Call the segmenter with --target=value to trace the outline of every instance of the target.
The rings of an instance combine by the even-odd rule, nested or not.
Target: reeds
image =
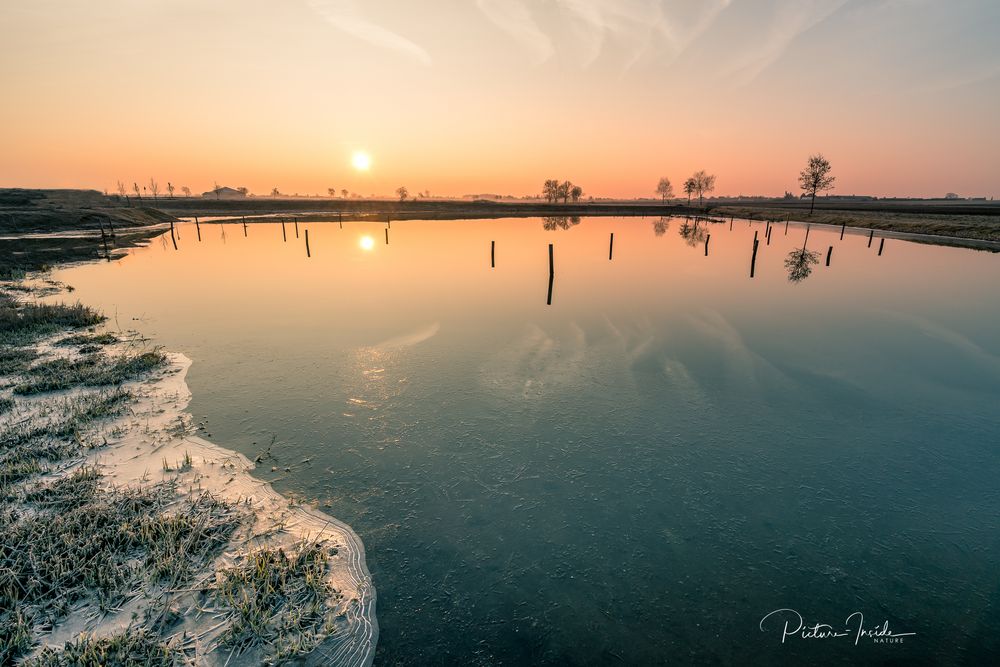
[[[91,355],[76,359],[58,358],[42,362],[27,369],[24,380],[13,388],[14,394],[27,395],[65,389],[78,386],[103,386],[118,385],[138,379],[166,363],[166,355],[156,350],[137,353],[129,353],[115,356]]]

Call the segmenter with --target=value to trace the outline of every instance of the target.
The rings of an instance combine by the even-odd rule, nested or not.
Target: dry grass
[[[238,655],[255,648],[266,647],[265,656],[268,661],[279,661],[310,652],[330,633],[333,620],[328,600],[337,595],[326,580],[331,552],[317,542],[297,545],[295,554],[291,556],[282,549],[262,549],[248,555],[237,565],[217,574],[215,597],[230,623],[221,638],[223,645],[228,646]]]
[[[79,386],[103,386],[118,385],[138,379],[166,363],[165,355],[156,350],[132,354],[125,354],[111,357],[102,355],[90,355],[76,359],[57,358],[34,365],[24,372],[25,380],[14,386],[14,394],[26,395],[66,389]]]
[[[125,667],[171,667],[182,664],[182,656],[180,652],[165,643],[145,629],[131,627],[124,632],[103,638],[96,638],[84,635],[67,644],[61,649],[45,648],[36,656],[22,663],[26,667],[103,667],[111,665]]]
[[[104,317],[94,310],[80,304],[63,304],[20,303],[8,293],[0,291],[0,334],[7,345],[24,345],[43,337],[62,330],[92,326],[104,321]]]

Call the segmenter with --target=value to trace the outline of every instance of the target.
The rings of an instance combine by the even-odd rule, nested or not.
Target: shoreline
[[[59,655],[92,648],[96,643],[156,637],[150,646],[188,664],[206,665],[280,663],[286,660],[365,667],[372,663],[377,642],[376,594],[365,560],[364,545],[349,526],[311,506],[279,495],[269,483],[252,476],[256,462],[197,435],[187,408],[192,396],[185,379],[192,362],[184,354],[151,352],[124,337],[106,345],[66,346],[66,340],[114,335],[99,324],[82,327],[61,327],[22,346],[2,345],[4,359],[28,358],[18,369],[8,363],[0,375],[0,455],[0,499],[5,528],[21,528],[32,521],[51,531],[63,517],[47,514],[52,503],[37,504],[60,488],[95,479],[81,502],[97,506],[103,497],[153,494],[164,507],[158,516],[168,528],[191,517],[188,535],[196,536],[207,519],[191,510],[207,504],[218,511],[226,528],[194,559],[184,578],[157,579],[134,567],[135,553],[121,554],[132,582],[116,593],[110,606],[100,586],[71,596],[64,612],[46,611],[49,600],[25,598],[0,599],[0,620],[15,619],[19,643],[0,642],[0,662],[15,658],[27,664],[56,664]],[[266,624],[239,607],[244,596],[252,607],[260,601],[252,588],[242,589],[231,609],[219,591],[249,569],[264,556],[278,566],[297,565],[306,552],[312,557],[311,618],[304,626],[291,591],[287,608],[267,609]],[[67,388],[31,390],[32,372],[46,364],[94,364],[93,360],[134,359],[157,354],[158,366],[126,380],[96,388],[85,383]],[[104,401],[110,406],[114,397],[115,410],[92,410],[98,417],[85,423],[75,421],[71,436],[50,426],[72,407]],[[277,637],[271,644],[257,638],[247,646],[230,641],[248,618]],[[38,570],[18,549],[31,549],[31,545],[3,544],[4,557],[32,573]],[[80,445],[64,445],[63,456],[31,459],[30,448],[39,444],[51,451],[59,440],[55,432]],[[16,289],[23,305],[31,281],[21,280],[0,286],[6,298]],[[69,533],[69,542],[91,543],[100,536]],[[40,294],[65,293],[59,286],[48,284]],[[33,464],[26,475],[18,475],[22,459]],[[298,581],[299,570],[289,569],[289,581]],[[23,433],[49,429],[40,436]],[[180,544],[189,547],[193,536]]]

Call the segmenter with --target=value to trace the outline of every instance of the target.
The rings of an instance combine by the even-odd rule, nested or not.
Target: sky
[[[797,176],[810,154],[820,152],[832,162],[837,194],[889,196],[1000,196],[1000,1],[991,0],[382,0],[3,0],[0,9],[0,187],[83,187],[114,191],[116,181],[186,185],[198,194],[217,183],[258,193],[325,194],[328,188],[365,194],[389,194],[398,186],[442,196],[481,193],[537,195],[545,179],[572,180],[593,197],[652,197],[660,176],[669,177],[676,189],[696,169],[716,174],[718,195],[798,193]],[[353,169],[350,158],[360,150],[371,156],[370,170]]]

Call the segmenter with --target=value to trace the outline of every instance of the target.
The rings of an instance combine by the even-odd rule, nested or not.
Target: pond
[[[985,664],[1000,651],[1000,440],[1000,257],[990,252],[935,246],[848,230],[791,224],[720,220],[672,218],[532,218],[500,220],[300,223],[182,224],[120,260],[74,266],[57,272],[83,302],[104,309],[111,328],[138,329],[154,343],[192,357],[190,410],[210,440],[253,457],[269,452],[256,474],[351,525],[363,540],[378,596],[379,664],[682,663],[700,664],[877,662]],[[841,630],[863,613],[865,630],[887,622],[892,636],[801,638],[791,612]]]

